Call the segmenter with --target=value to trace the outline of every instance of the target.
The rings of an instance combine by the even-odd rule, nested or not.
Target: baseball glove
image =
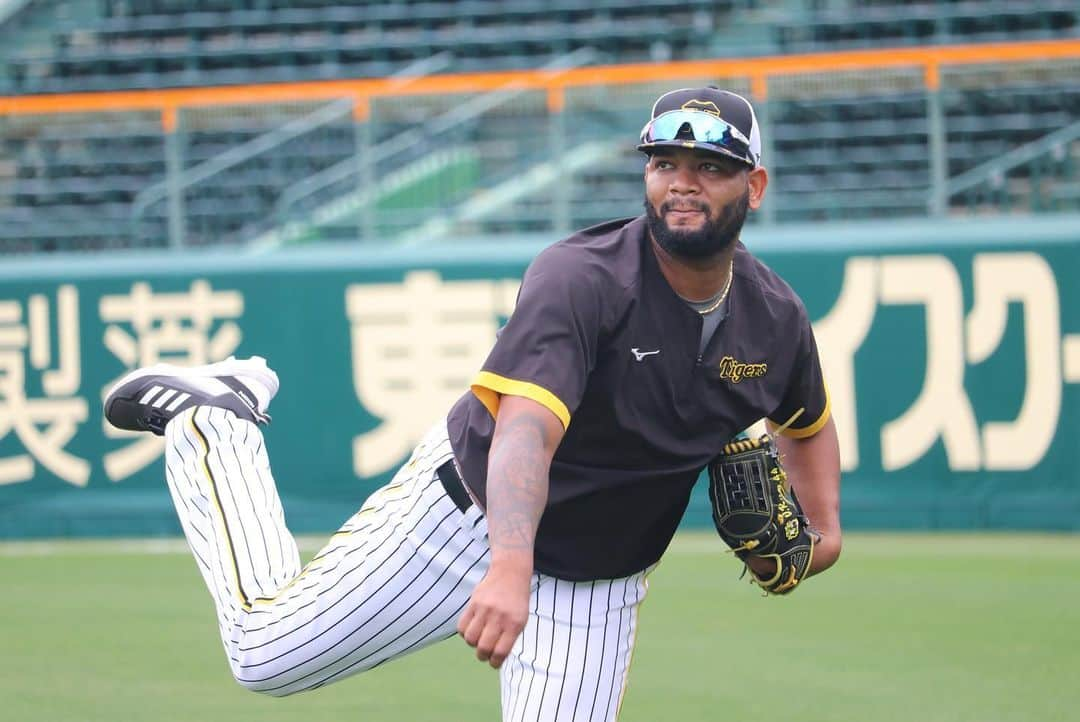
[[[753,580],[769,594],[787,594],[806,576],[811,563],[814,545],[820,538],[810,527],[789,484],[771,436],[763,435],[758,438],[732,441],[708,465],[713,520],[720,536],[745,564],[751,557],[772,558],[776,563],[776,573],[768,579],[760,576],[747,565],[743,572],[749,571]]]

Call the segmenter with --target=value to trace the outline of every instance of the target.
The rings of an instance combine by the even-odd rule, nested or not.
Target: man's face
[[[749,208],[758,206],[764,186],[754,188],[760,180],[752,177],[757,170],[751,171],[746,165],[720,155],[682,148],[656,149],[645,168],[646,206],[650,229],[656,242],[670,254],[686,258],[699,259],[711,257],[730,247],[738,238]]]

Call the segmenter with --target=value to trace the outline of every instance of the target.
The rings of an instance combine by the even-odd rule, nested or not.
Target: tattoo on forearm
[[[489,464],[489,476],[487,488],[488,537],[493,548],[512,549],[532,549],[536,530],[547,500],[549,466],[544,453],[545,432],[542,422],[525,414],[511,419],[501,427],[497,443],[493,448]]]

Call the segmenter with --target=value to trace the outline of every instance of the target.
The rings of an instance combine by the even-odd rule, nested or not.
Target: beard
[[[704,213],[706,220],[701,228],[694,230],[671,229],[665,218],[674,205],[671,201],[663,202],[658,213],[646,197],[645,206],[649,228],[655,241],[667,252],[673,256],[697,260],[713,257],[732,246],[738,239],[749,209],[749,187],[743,195],[725,206],[720,214],[714,220],[711,207],[702,201],[686,201],[679,204],[679,208],[693,208]]]

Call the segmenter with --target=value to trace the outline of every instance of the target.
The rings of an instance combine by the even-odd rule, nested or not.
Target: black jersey
[[[788,285],[738,243],[727,315],[699,355],[702,317],[679,298],[663,276],[649,239],[644,217],[607,223],[578,233],[543,250],[526,270],[516,307],[471,388],[454,406],[448,416],[449,434],[465,483],[484,505],[489,449],[501,394],[529,397],[551,410],[567,428],[551,464],[548,502],[535,539],[536,570],[567,580],[616,578],[635,573],[658,561],[675,532],[701,470],[731,437],[765,416],[780,425],[802,410],[786,434],[812,436],[828,421],[829,405],[812,330],[803,303]]]

